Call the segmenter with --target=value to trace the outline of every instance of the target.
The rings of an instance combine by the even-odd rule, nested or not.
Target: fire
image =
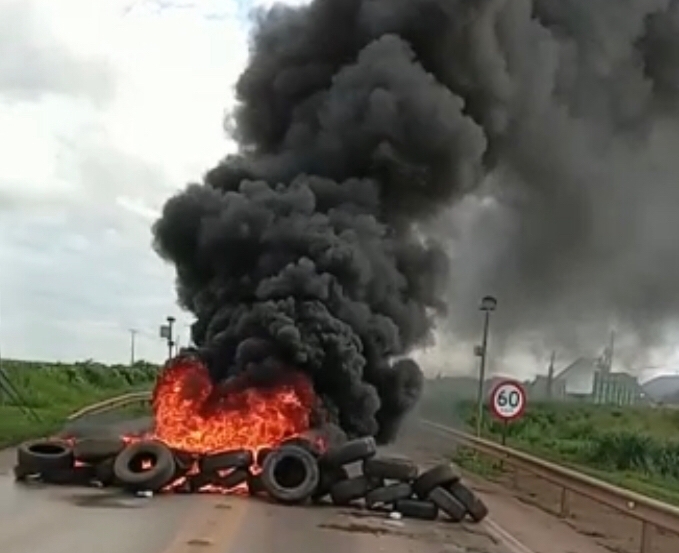
[[[237,378],[220,385],[213,385],[206,368],[200,361],[189,357],[181,357],[170,362],[159,377],[153,395],[153,407],[155,422],[154,437],[174,449],[197,454],[203,454],[242,448],[254,450],[274,446],[286,438],[298,435],[309,429],[311,413],[315,400],[313,388],[307,377],[300,373],[290,371],[283,380],[272,386],[264,388],[247,387]]]

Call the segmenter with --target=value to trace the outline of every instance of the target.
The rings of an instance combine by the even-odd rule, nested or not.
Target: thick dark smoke
[[[539,307],[567,304],[580,290],[588,313],[618,304],[654,313],[670,308],[659,304],[653,285],[672,286],[679,274],[679,258],[662,222],[679,227],[672,214],[679,203],[679,188],[664,162],[677,163],[664,141],[675,134],[679,13],[676,0],[317,0],[302,8],[275,7],[258,15],[249,62],[236,87],[239,104],[227,125],[241,149],[209,172],[204,179],[168,201],[154,231],[157,251],[177,266],[179,302],[197,316],[192,337],[208,359],[214,379],[222,379],[256,365],[260,382],[269,371],[294,366],[306,371],[343,428],[353,435],[373,434],[384,440],[392,439],[403,416],[418,399],[422,378],[419,367],[405,355],[430,341],[434,318],[442,313],[453,282],[453,326],[462,336],[476,317],[463,317],[467,299],[475,303],[480,293],[496,292],[517,330],[545,323],[531,319]],[[465,206],[478,192],[492,197],[490,211],[450,221],[441,214],[451,205]],[[451,281],[443,248],[425,237],[437,234],[454,245]],[[603,266],[613,282],[609,291],[598,296]],[[665,275],[644,263],[664,258]],[[639,157],[656,144],[659,159]],[[625,255],[611,245],[625,244]]]
[[[618,356],[643,357],[644,346],[661,345],[679,313],[679,156],[679,3],[675,0],[516,0],[475,2],[477,13],[457,18],[464,30],[450,34],[446,75],[465,99],[475,120],[482,124],[490,145],[486,159],[493,163],[477,194],[465,198],[438,222],[437,231],[451,238],[452,270],[449,326],[460,339],[479,335],[478,297],[492,292],[501,300],[494,321],[494,351],[526,341],[559,349],[564,356],[596,353],[604,344],[611,327],[618,327],[619,344],[637,345],[633,348],[618,347]]]

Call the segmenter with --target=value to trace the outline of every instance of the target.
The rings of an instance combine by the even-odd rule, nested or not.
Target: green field
[[[0,446],[10,445],[30,437],[44,435],[58,428],[68,414],[88,404],[120,394],[149,388],[154,382],[159,367],[141,361],[132,366],[114,365],[110,366],[90,361],[72,364],[33,362],[9,360],[3,360],[2,368],[23,401],[19,403],[13,395],[4,392],[0,392]],[[38,420],[26,413],[26,406],[37,415]]]
[[[679,410],[647,407],[621,407],[576,403],[531,403],[523,417],[507,426],[507,445],[572,467],[596,477],[644,494],[679,505]],[[473,402],[465,399],[454,399],[455,393],[442,383],[429,381],[420,409],[423,417],[461,428],[475,429],[476,417]],[[457,460],[470,469],[487,472],[492,470],[492,465],[461,449]],[[503,425],[486,412],[482,431],[485,437],[499,441]]]

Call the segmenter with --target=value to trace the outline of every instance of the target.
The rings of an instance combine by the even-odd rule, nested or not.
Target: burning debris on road
[[[442,512],[452,521],[459,522],[468,516],[475,521],[481,521],[487,513],[486,507],[460,480],[459,471],[452,465],[439,465],[422,473],[409,459],[377,456],[377,445],[373,436],[349,440],[333,440],[329,429],[321,419],[311,417],[315,402],[313,390],[305,377],[286,372],[284,380],[269,388],[213,385],[203,364],[192,355],[183,355],[169,362],[158,379],[153,395],[154,427],[148,434],[135,436],[46,439],[25,443],[19,447],[15,473],[17,480],[39,480],[47,483],[71,485],[76,484],[119,488],[136,493],[227,493],[266,497],[284,504],[324,501],[327,497],[336,505],[351,505],[361,500],[369,510],[397,512],[410,517],[433,520]],[[354,467],[363,469],[355,475]]]

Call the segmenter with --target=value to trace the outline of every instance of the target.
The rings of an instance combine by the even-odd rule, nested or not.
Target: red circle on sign
[[[522,384],[514,380],[507,379],[499,382],[494,388],[490,396],[490,405],[491,411],[496,418],[505,421],[510,421],[521,417],[524,413],[526,408],[527,398],[525,390]]]

